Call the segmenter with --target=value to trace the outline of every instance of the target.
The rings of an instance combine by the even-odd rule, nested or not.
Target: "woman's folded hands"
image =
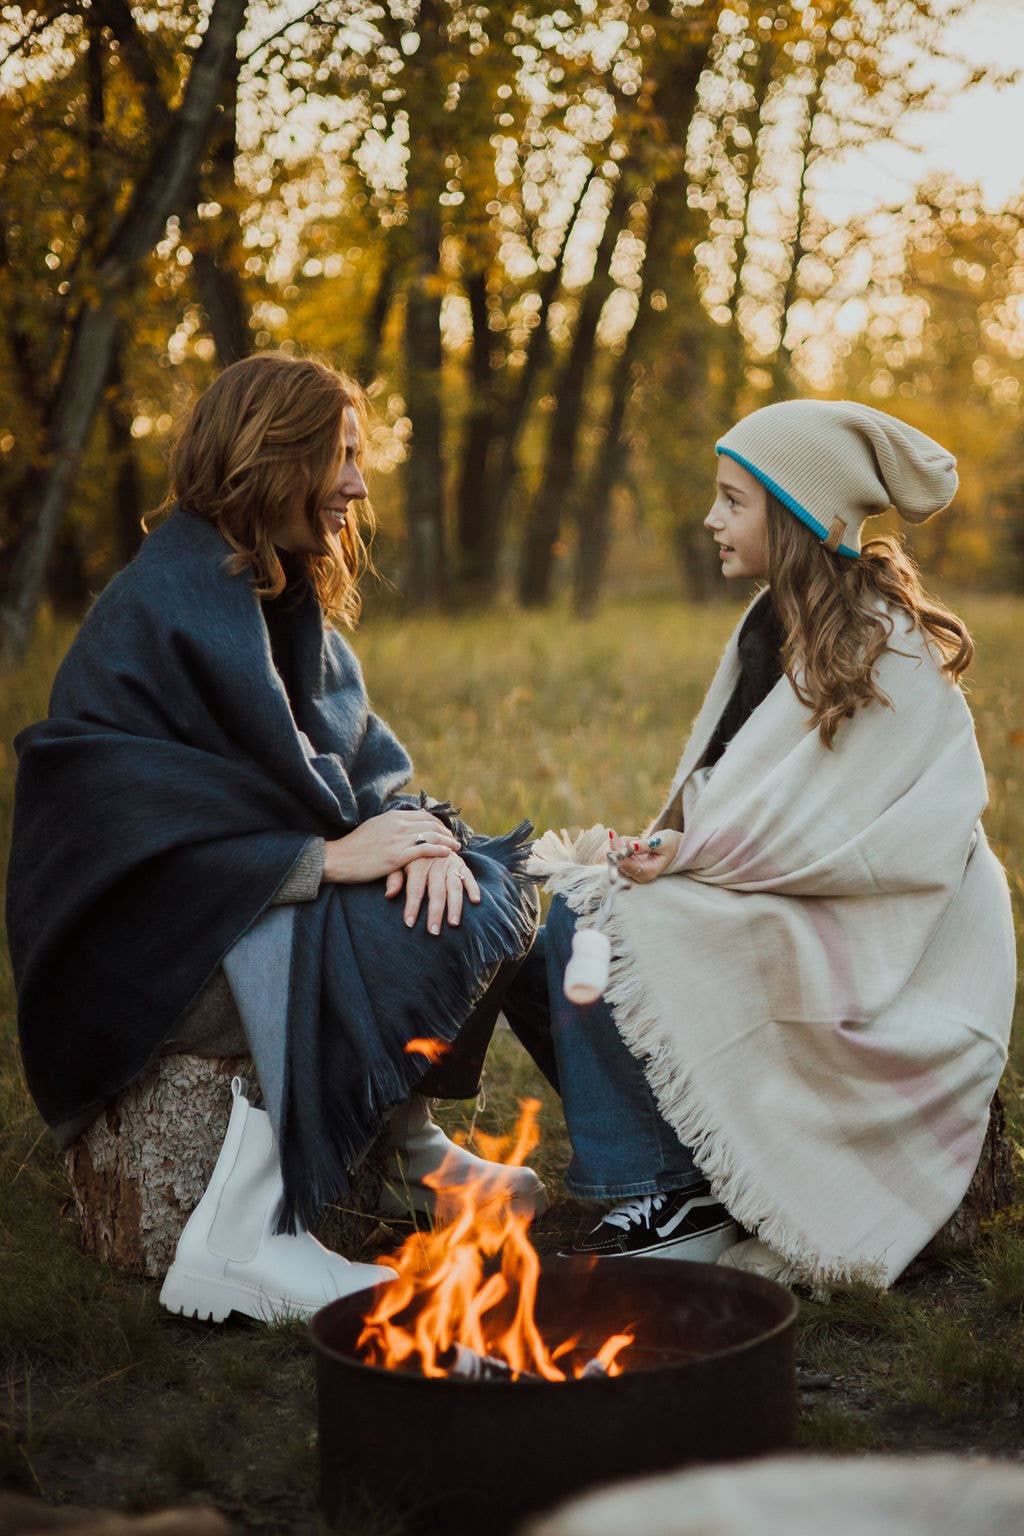
[[[461,843],[439,818],[423,809],[392,809],[362,823],[347,835],[325,843],[324,880],[336,883],[362,883],[386,877],[385,895],[391,899],[405,889],[405,923],[412,928],[427,897],[427,930],[437,935],[444,917],[452,927],[459,925],[465,896],[476,905],[481,899],[478,883],[460,855]]]
[[[412,808],[388,810],[361,823],[352,832],[325,843],[324,879],[336,883],[362,883],[388,876],[416,860],[446,859],[461,848],[459,840],[439,819],[427,811]]]
[[[482,900],[479,885],[463,859],[454,853],[443,859],[425,859],[413,861],[402,870],[395,870],[387,879],[385,893],[388,898],[395,897],[405,886],[405,902],[404,921],[409,928],[415,925],[425,894],[427,898],[427,926],[430,933],[438,934],[445,916],[450,926],[459,926],[465,895],[476,905]]]

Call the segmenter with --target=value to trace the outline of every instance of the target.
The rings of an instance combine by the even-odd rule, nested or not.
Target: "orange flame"
[[[432,1063],[436,1063],[451,1050],[451,1044],[438,1039],[427,1037],[416,1037],[408,1041],[403,1049],[405,1054],[419,1053],[423,1055]]]
[[[515,1377],[527,1373],[555,1382],[569,1379],[557,1361],[571,1355],[579,1343],[576,1335],[550,1349],[536,1324],[535,1307],[540,1261],[528,1234],[531,1216],[514,1212],[491,1174],[461,1185],[445,1185],[445,1166],[425,1181],[436,1191],[438,1220],[433,1230],[410,1235],[396,1253],[380,1260],[398,1273],[366,1316],[358,1344],[368,1363],[394,1369],[415,1361],[423,1375],[435,1378],[449,1373],[438,1361],[456,1344],[507,1364]],[[513,1136],[502,1138],[476,1135],[482,1153],[491,1162],[520,1167],[539,1141],[538,1100],[526,1100]],[[593,1360],[610,1376],[622,1373],[616,1356],[634,1340],[631,1332],[608,1337]],[[582,1364],[573,1368],[573,1376],[581,1375]]]

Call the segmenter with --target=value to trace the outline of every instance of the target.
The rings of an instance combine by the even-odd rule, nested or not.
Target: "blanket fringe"
[[[819,1293],[860,1283],[884,1290],[887,1273],[881,1261],[852,1263],[838,1255],[822,1255],[806,1234],[786,1223],[748,1169],[737,1167],[726,1130],[711,1119],[689,1074],[681,1073],[666,1044],[658,1041],[659,1023],[638,965],[626,947],[625,935],[615,906],[604,926],[611,943],[610,979],[604,995],[621,1036],[633,1054],[642,1061],[660,1111],[685,1146],[689,1147],[715,1194],[740,1225],[759,1238],[785,1262],[780,1281],[810,1285]],[[604,892],[603,868],[598,862],[608,844],[608,829],[596,824],[572,840],[567,833],[548,832],[535,843],[528,868],[550,894],[562,897],[584,927],[591,925]]]

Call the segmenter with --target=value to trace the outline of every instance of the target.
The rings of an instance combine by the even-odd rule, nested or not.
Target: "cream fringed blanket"
[[[784,676],[738,732],[713,770],[697,767],[739,674],[735,630],[687,742],[667,804],[655,825],[683,830],[682,869],[618,897],[609,928],[614,958],[607,996],[623,1039],[645,1065],[660,1108],[734,1216],[791,1264],[791,1272],[818,1285],[859,1277],[888,1285],[957,1208],[975,1169],[1007,1050],[1015,986],[1014,936],[1007,880],[979,822],[988,797],[968,704],[903,614],[897,613],[891,643],[908,655],[885,650],[874,674],[894,709],[873,703],[842,723],[830,752]],[[550,832],[536,843],[530,867],[586,921],[595,908],[608,833],[597,826],[571,842]]]

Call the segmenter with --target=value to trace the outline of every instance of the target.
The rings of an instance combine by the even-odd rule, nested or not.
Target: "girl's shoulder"
[[[967,713],[967,705],[958,682],[944,668],[944,657],[935,640],[909,610],[879,598],[878,607],[891,629],[886,644],[875,663],[874,675],[878,685],[889,698],[896,713],[905,714],[933,707],[944,712]]]

